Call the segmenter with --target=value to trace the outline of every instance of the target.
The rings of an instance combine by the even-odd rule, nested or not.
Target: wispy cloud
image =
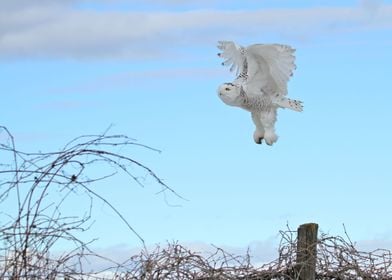
[[[41,143],[48,140],[53,140],[61,136],[62,137],[63,136],[53,132],[49,133],[36,131],[21,131],[15,130],[17,131],[9,131],[11,132],[17,146],[20,147],[19,144],[23,144],[27,142],[32,142]],[[3,131],[0,131],[0,144],[3,144],[10,145],[9,138]],[[6,163],[7,162],[12,163],[12,158],[8,161],[3,158],[2,159],[2,163]]]
[[[48,102],[40,104],[37,105],[37,109],[40,109],[47,110],[47,109],[59,111],[60,110],[70,110],[79,108],[85,105],[80,102],[70,101],[54,101],[52,102]]]
[[[370,252],[378,249],[382,249],[391,250],[392,252],[392,235],[390,234],[385,234],[384,236],[377,238],[365,240],[361,240],[355,243],[358,249],[366,252]]]
[[[360,31],[364,29],[392,28],[392,5],[378,4],[373,1],[362,1],[360,5],[353,7],[341,7],[255,10],[195,10],[175,12],[149,12],[81,10],[69,5],[28,6],[23,9],[0,9],[0,57],[4,59],[26,57],[52,57],[84,59],[93,58],[114,58],[118,59],[155,58],[171,53],[175,46],[185,49],[206,44],[210,44],[221,38],[236,38],[246,35],[258,37],[262,34],[283,34],[293,37],[316,37],[328,33]],[[0,7],[7,7],[6,1],[0,1]]]
[[[191,251],[203,256],[209,256],[216,251],[217,248],[221,248],[228,253],[238,256],[244,256],[249,253],[251,262],[255,267],[276,260],[279,256],[278,248],[279,246],[279,241],[277,237],[271,237],[264,240],[252,241],[248,246],[238,247],[219,244],[213,245],[203,242],[187,242],[180,244]],[[104,248],[100,248],[95,251],[99,254],[118,263],[122,263],[127,260],[132,256],[140,253],[141,248],[134,247],[125,244]],[[378,249],[392,250],[392,242],[388,234],[384,238],[367,240],[362,240],[355,243],[355,248],[364,252],[371,252]],[[108,262],[102,259],[97,259],[90,263],[92,270],[104,269]],[[148,247],[151,252],[156,249],[156,245]],[[161,244],[160,247],[164,248],[166,244]]]
[[[275,260],[278,256],[277,245],[276,239],[272,237],[263,241],[255,241],[249,244],[249,246],[239,247],[220,245],[215,246],[204,242],[187,242],[180,244],[192,252],[194,252],[199,255],[207,257],[216,252],[217,248],[223,249],[226,252],[238,256],[245,256],[248,252],[251,257],[251,264],[257,265]],[[123,263],[131,258],[132,256],[140,254],[142,248],[132,247],[125,244],[120,245],[95,249],[95,252],[100,255],[117,263]],[[89,265],[88,269],[95,270],[101,270],[108,266],[108,260],[96,258],[94,261],[88,261]],[[158,246],[163,249],[168,244],[157,245],[149,246],[148,249],[151,253],[155,251]]]
[[[87,94],[97,94],[97,92],[106,91],[110,89],[112,94],[116,94],[112,90],[117,89],[142,86],[144,88],[151,86],[156,86],[162,82],[171,81],[174,79],[180,79],[184,80],[188,79],[197,80],[197,79],[204,80],[208,77],[218,77],[222,75],[222,71],[218,71],[216,67],[215,69],[209,68],[201,68],[196,67],[192,68],[169,68],[147,71],[132,71],[120,72],[108,75],[101,76],[64,87],[58,87],[49,89],[50,93],[71,94],[69,93],[80,94],[80,93]],[[51,102],[49,107],[54,107],[51,105],[56,105],[62,109],[65,107],[75,107],[82,104],[76,104],[65,102],[67,103],[52,104]],[[150,83],[147,81],[154,81],[154,83]]]

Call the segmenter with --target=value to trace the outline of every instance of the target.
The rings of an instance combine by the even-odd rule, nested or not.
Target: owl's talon
[[[271,146],[277,141],[278,137],[273,131],[266,131],[265,136],[264,134],[265,141],[267,145]]]
[[[264,139],[264,133],[260,131],[258,131],[256,130],[254,133],[253,137],[256,144],[262,144],[262,140]]]
[[[258,138],[260,139],[255,139],[255,143],[258,144],[262,144],[262,142],[263,138]]]

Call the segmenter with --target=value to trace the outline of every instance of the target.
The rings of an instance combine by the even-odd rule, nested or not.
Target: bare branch
[[[145,248],[144,240],[112,203],[93,189],[93,184],[119,173],[125,174],[142,187],[144,182],[139,180],[139,176],[150,176],[160,187],[159,191],[168,192],[178,198],[183,198],[167,185],[148,167],[131,156],[131,148],[139,148],[157,151],[151,147],[138,143],[133,139],[123,135],[107,135],[107,131],[101,135],[87,135],[78,137],[67,143],[62,150],[57,152],[39,153],[29,153],[17,149],[12,135],[6,127],[0,126],[0,159],[12,161],[9,163],[0,163],[0,203],[8,206],[6,212],[0,212],[1,223],[0,228],[0,278],[21,279],[54,279],[58,277],[69,278],[84,275],[83,266],[90,257],[105,259],[90,250],[89,246],[92,240],[86,241],[78,239],[78,233],[89,230],[93,221],[91,216],[94,201],[98,200],[107,205],[138,239]],[[70,215],[67,207],[75,196],[84,197],[86,208],[79,215]],[[56,249],[57,244],[68,244],[69,251],[61,254]],[[97,176],[93,169],[97,165],[103,165],[106,173]]]

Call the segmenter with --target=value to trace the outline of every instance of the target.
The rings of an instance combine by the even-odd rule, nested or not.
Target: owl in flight
[[[296,67],[295,62],[294,49],[287,45],[273,44],[254,44],[247,47],[238,46],[234,42],[228,41],[218,41],[218,47],[222,52],[217,55],[225,60],[222,65],[230,66],[230,71],[236,71],[237,77],[233,82],[220,85],[218,89],[218,95],[222,101],[228,105],[239,107],[251,112],[251,116],[256,128],[253,136],[256,143],[261,145],[263,138],[267,144],[271,145],[277,141],[278,136],[276,135],[274,126],[276,121],[278,108],[288,108],[295,111],[301,112],[303,108],[301,101],[294,100],[287,98],[287,83],[293,72]]]

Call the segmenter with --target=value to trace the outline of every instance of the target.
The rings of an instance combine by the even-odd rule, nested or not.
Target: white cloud
[[[174,77],[181,80],[192,79],[193,82],[197,79],[205,81],[206,77],[220,77],[223,73],[217,69],[219,68],[206,68],[190,67],[188,68],[184,67],[182,68],[170,68],[148,71],[143,70],[137,71],[130,71],[122,72],[101,76],[63,87],[57,87],[48,89],[50,93],[63,94],[75,93],[78,94],[82,93],[85,94],[97,94],[97,92],[110,90],[111,94],[115,94],[112,89],[128,88],[137,86],[139,84],[141,84],[145,90],[150,84],[143,81],[156,81],[151,86],[158,82],[162,87],[162,82],[169,81]],[[48,104],[55,105],[54,109],[63,109],[77,106],[82,104],[62,103],[64,102],[56,103],[47,103],[40,105],[46,108]]]
[[[276,238],[272,237],[263,241],[255,241],[250,243],[249,246],[242,247],[238,247],[223,245],[213,245],[203,242],[193,242],[177,243],[179,244],[188,250],[202,256],[207,257],[217,252],[217,248],[223,249],[227,253],[237,256],[245,257],[248,251],[251,257],[250,261],[255,266],[273,261],[277,259],[278,255],[277,247],[278,245]],[[104,248],[95,249],[94,251],[100,256],[104,256],[106,258],[92,258],[85,264],[85,268],[88,270],[98,271],[106,268],[113,264],[111,261],[118,263],[125,263],[131,256],[139,255],[142,249],[135,247],[131,247],[125,244]],[[157,245],[147,246],[150,253],[154,252],[158,248],[163,249],[167,248],[167,244],[161,244]]]
[[[386,235],[382,238],[377,238],[366,240],[361,240],[357,242],[355,242],[357,248],[362,251],[369,252],[380,249],[392,251],[392,240],[391,235]]]
[[[233,246],[217,244],[213,244],[213,245],[202,242],[189,242],[184,244],[184,248],[185,247],[194,252],[205,254],[206,256],[211,254],[215,252],[217,248],[221,248],[226,252],[238,256],[245,256],[248,252],[251,258],[251,263],[256,266],[263,263],[267,263],[276,260],[278,257],[278,238],[274,237],[271,237],[265,240],[259,240],[250,242],[248,246],[241,247],[237,246],[238,247]]]
[[[0,55],[1,59],[29,57],[92,58],[155,58],[173,52],[177,46],[185,51],[190,47],[213,43],[219,39],[237,39],[248,35],[258,39],[273,34],[282,34],[291,38],[314,37],[328,33],[361,31],[365,28],[369,29],[388,28],[392,27],[392,5],[372,4],[374,2],[364,1],[359,7],[343,8],[317,8],[228,11],[216,10],[196,10],[181,12],[148,12],[79,10],[70,5],[32,5],[28,5],[23,9],[4,9],[7,5],[5,1],[0,1]],[[18,0],[17,4],[25,2]]]
[[[217,244],[212,245],[207,243],[198,241],[192,242],[178,243],[193,252],[205,257],[210,256],[219,248],[230,254],[237,256],[245,256],[249,252],[251,257],[250,262],[256,267],[276,260],[279,256],[278,248],[279,246],[279,236],[271,237],[265,240],[252,241],[248,246],[239,247]],[[121,263],[127,260],[132,256],[140,254],[141,248],[131,247],[122,243],[122,245],[99,249],[95,251],[100,255],[119,263]],[[371,252],[377,249],[392,250],[392,242],[389,235],[386,235],[385,238],[363,240],[353,243],[355,244],[355,248],[364,252]],[[94,261],[90,261],[89,269],[96,270],[102,269],[108,266],[107,260],[103,259],[94,259]],[[156,249],[156,245],[152,246],[147,249],[151,252]],[[159,246],[162,250],[168,245],[166,244],[160,244]]]

